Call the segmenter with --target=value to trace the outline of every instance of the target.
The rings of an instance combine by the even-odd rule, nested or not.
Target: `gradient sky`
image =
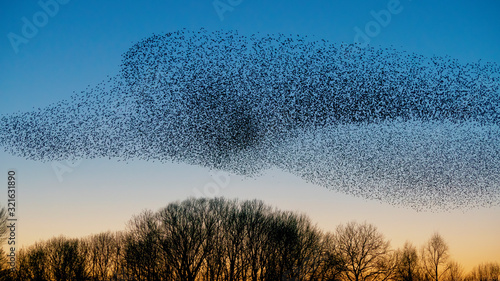
[[[118,72],[122,54],[137,41],[148,36],[182,29],[235,30],[248,35],[258,32],[308,35],[336,42],[354,43],[357,28],[364,30],[374,19],[372,14],[396,5],[398,11],[370,40],[371,46],[388,46],[425,55],[450,56],[464,62],[500,62],[500,17],[500,1],[432,1],[414,0],[340,1],[336,0],[314,1],[219,0],[223,4],[235,6],[220,17],[211,1],[65,1],[38,29],[36,33],[15,49],[8,38],[11,33],[22,36],[23,16],[30,21],[43,10],[37,1],[3,1],[0,7],[0,63],[2,67],[0,78],[0,114],[28,111],[33,108],[44,107],[93,86]],[[144,209],[157,209],[171,202],[204,193],[204,186],[217,184],[208,169],[182,164],[164,164],[140,161],[125,163],[106,159],[84,160],[79,163],[43,163],[25,160],[0,152],[0,170],[5,176],[9,168],[16,168],[19,177],[18,206],[19,225],[17,238],[22,246],[60,234],[77,237],[108,230],[122,230],[130,217]],[[449,244],[452,256],[468,269],[479,262],[500,261],[500,207],[448,212],[420,212],[356,198],[311,185],[296,177],[279,171],[268,171],[260,177],[249,179],[234,175],[224,176],[228,180],[214,195],[245,199],[257,198],[283,209],[305,212],[324,230],[334,230],[338,224],[354,220],[374,223],[392,242],[393,247],[400,247],[407,239],[419,247],[437,230]],[[58,177],[53,165],[67,168],[66,173]],[[7,191],[0,192],[0,203],[5,206]]]

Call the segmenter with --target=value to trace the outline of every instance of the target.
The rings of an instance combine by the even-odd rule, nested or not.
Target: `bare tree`
[[[220,268],[222,275],[216,280],[226,280],[230,281],[241,280],[245,278],[247,273],[247,266],[248,262],[244,257],[245,246],[244,242],[247,230],[247,218],[249,214],[243,211],[240,203],[236,200],[225,200],[222,198],[216,198],[211,200],[212,210],[216,218],[220,219],[220,228],[218,224],[215,236],[220,238],[212,253],[218,253],[217,257],[219,258],[221,264],[217,265],[213,264],[209,267]],[[221,258],[220,254],[224,255]]]
[[[407,281],[413,281],[420,280],[421,276],[420,271],[420,263],[416,247],[411,244],[410,242],[406,242],[403,247],[404,248],[399,250],[397,266],[395,272],[395,276],[396,280]]]
[[[299,240],[298,238],[297,254],[295,268],[295,276],[297,280],[315,280],[319,279],[319,271],[323,257],[324,247],[323,241],[322,239],[324,234],[317,226],[312,224],[311,220],[306,215],[302,214],[298,218]]]
[[[427,243],[423,246],[421,255],[424,269],[426,274],[434,281],[439,281],[440,276],[448,270],[447,263],[449,256],[449,249],[447,244],[439,233],[434,233]]]
[[[80,251],[80,243],[78,239],[68,239],[64,237],[56,237],[58,238],[53,238],[47,242],[45,249],[47,254],[46,266],[50,267],[51,278],[59,281],[74,280],[84,280],[87,278],[86,269],[85,258]]]
[[[321,238],[321,248],[322,250],[320,258],[320,263],[319,268],[317,268],[311,280],[328,281],[336,281],[341,280],[342,274],[345,269],[345,264],[342,259],[338,254],[337,247],[335,241],[335,236],[331,233],[324,233]]]
[[[87,280],[85,259],[81,249],[80,244],[78,239],[68,239],[64,237],[57,237],[44,242],[37,243],[30,247],[20,250],[18,256],[18,266],[16,274],[17,280],[35,280],[39,281],[50,280]]]
[[[7,237],[8,230],[7,227],[7,221],[8,217],[7,210],[5,207],[1,207],[3,208],[0,208],[0,245],[4,243],[6,241]]]
[[[111,280],[122,280],[127,279],[126,273],[127,271],[126,266],[125,253],[126,233],[123,231],[119,231],[114,234],[115,245],[116,247],[114,254],[113,261],[111,276]]]
[[[262,280],[265,272],[265,267],[270,258],[265,250],[266,248],[267,234],[269,230],[270,217],[272,212],[272,209],[259,200],[252,200],[250,201],[246,201],[241,204],[241,212],[245,215],[246,227],[244,243],[245,250],[243,253],[244,259],[246,262],[246,275],[248,279],[253,281]]]
[[[383,235],[377,231],[376,227],[368,223],[359,224],[355,222],[351,222],[346,225],[341,225],[337,227],[335,238],[335,242],[337,246],[337,252],[345,264],[344,277],[350,281],[356,281],[385,280],[389,278],[393,272],[395,267],[395,257],[391,253],[389,241],[386,241]]]
[[[184,201],[170,204],[158,213],[159,219],[161,223],[161,246],[168,263],[172,266],[173,272],[177,280],[186,281],[194,281],[200,272],[203,265],[213,249],[215,244],[213,238],[217,230],[216,225],[220,219],[215,217],[210,210],[210,201],[207,199],[194,199],[192,198]]]
[[[89,273],[92,279],[96,280],[105,281],[109,280],[113,275],[114,268],[116,265],[115,260],[117,257],[117,242],[113,233],[109,232],[104,232],[99,234],[93,235],[84,240],[87,247],[88,255],[87,254],[88,261]]]
[[[307,216],[292,212],[283,212],[281,220],[293,230],[294,235],[292,240],[285,241],[285,243],[289,244],[285,249],[288,253],[281,255],[281,260],[282,266],[285,271],[283,275],[281,275],[282,280],[295,280],[299,281],[304,280],[317,280],[318,273],[321,262],[323,249],[322,240],[323,233],[313,224]]]
[[[245,235],[245,214],[242,213],[239,207],[239,203],[235,200],[226,200],[222,198],[216,198],[210,200],[211,211],[217,220],[216,228],[213,237],[215,243],[210,257],[212,261],[207,269],[213,272],[214,277],[218,280],[240,280],[243,276],[244,265],[243,252],[244,246],[243,242]],[[218,260],[218,264],[214,264],[216,260]]]
[[[48,255],[45,244],[39,242],[27,248],[21,249],[18,254],[18,265],[16,274],[17,280],[35,280],[40,281],[51,280],[50,272],[49,268]]]
[[[474,267],[468,275],[466,276],[465,280],[470,281],[499,281],[500,279],[500,264],[491,262],[492,263],[484,263]]]
[[[214,244],[211,252],[205,259],[204,265],[201,271],[203,280],[318,280],[324,247],[322,243],[322,234],[316,226],[312,225],[308,217],[292,212],[273,211],[270,207],[257,200],[240,202],[236,200],[226,200],[221,198],[209,199],[209,211],[216,219],[215,231],[212,237]]]
[[[162,251],[160,247],[160,223],[155,213],[149,211],[145,211],[139,215],[132,218],[127,225],[128,232],[124,240],[124,256],[127,270],[126,274],[130,279],[137,280],[164,280],[161,276],[168,276],[168,264],[163,262]]]
[[[274,212],[268,225],[266,241],[266,255],[269,259],[264,267],[266,270],[264,275],[266,280],[281,280],[284,278],[293,278],[285,275],[293,273],[293,267],[297,254],[298,248],[297,250],[299,236],[297,223],[297,219],[292,212]]]
[[[454,261],[450,261],[446,264],[448,269],[445,276],[445,280],[448,281],[463,281],[464,279],[464,270],[463,268],[458,262]]]
[[[129,220],[126,231],[117,233],[106,232],[80,239],[54,238],[20,250],[17,257],[18,266],[15,280],[104,280],[153,280],[210,281],[214,280],[231,281],[247,280],[251,281],[282,280],[309,281],[419,281],[499,281],[500,267],[498,263],[479,265],[464,279],[462,266],[449,260],[448,247],[439,234],[435,233],[422,248],[420,255],[412,244],[408,242],[398,251],[391,250],[389,242],[372,224],[352,222],[338,226],[335,233],[323,233],[307,216],[294,212],[276,210],[259,200],[243,201],[215,198],[211,199],[190,199],[169,204],[157,212],[145,211]],[[0,208],[0,225],[2,212]]]

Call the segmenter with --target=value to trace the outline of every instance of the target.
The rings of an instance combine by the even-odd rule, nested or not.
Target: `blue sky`
[[[244,1],[223,14],[223,21],[219,18],[212,1],[73,1],[61,6],[54,17],[49,16],[47,24],[39,28],[37,34],[26,43],[20,45],[16,54],[8,37],[9,32],[22,36],[23,16],[32,22],[34,14],[43,10],[37,1],[20,1],[3,3],[0,25],[2,37],[0,44],[0,62],[4,71],[0,79],[1,93],[5,101],[0,106],[0,112],[11,112],[18,109],[26,110],[34,106],[42,106],[66,97],[74,91],[79,91],[104,79],[106,75],[115,74],[119,68],[121,56],[133,43],[152,34],[174,31],[182,28],[197,29],[203,27],[209,30],[237,30],[244,34],[251,34],[255,32],[305,34],[327,39],[333,42],[354,42],[355,26],[364,31],[367,24],[374,19],[370,12],[385,10],[391,1]],[[398,6],[402,12],[392,15],[388,25],[372,38],[370,43],[375,46],[394,46],[405,50],[429,56],[436,55],[449,55],[467,63],[478,60],[500,62],[498,28],[500,20],[497,16],[500,6],[497,1],[419,1],[400,0]],[[31,103],[24,102],[28,96]]]
[[[314,1],[236,1],[76,1],[43,1],[2,1],[0,12],[0,63],[2,67],[0,78],[0,115],[46,106],[93,86],[118,72],[122,54],[137,41],[148,36],[182,29],[235,30],[248,35],[258,32],[308,35],[334,42],[354,43],[357,28],[367,33],[371,32],[370,45],[384,47],[393,46],[398,49],[430,56],[448,55],[465,63],[479,61],[500,63],[500,16],[500,1],[432,1],[414,0],[340,1],[336,0]],[[0,152],[0,172],[15,167],[20,174],[20,215],[22,219],[19,237],[27,244],[59,234],[78,236],[109,229],[122,229],[126,220],[144,208],[156,209],[174,200],[180,200],[192,195],[214,181],[207,169],[180,164],[161,164],[136,161],[130,164],[118,163],[113,160],[83,160],[80,164],[58,163],[67,169],[62,178],[57,176],[53,163],[40,163],[17,158]],[[440,214],[418,213],[330,192],[306,183],[295,177],[271,170],[265,176],[255,179],[246,179],[231,175],[231,183],[217,194],[226,196],[263,199],[281,208],[303,211],[309,214],[325,228],[351,219],[366,220],[380,226],[382,231],[397,244],[407,239],[421,243],[435,231],[441,231],[452,243],[451,248],[459,248],[464,239],[483,239],[483,257],[492,257],[500,251],[500,243],[493,238],[500,236],[498,222],[499,208]],[[31,23],[35,20],[43,21],[45,3],[57,3],[57,11],[50,6],[52,15],[46,15],[46,23],[40,24],[33,36],[17,46],[11,43],[12,33],[23,37],[24,17]],[[374,14],[388,14],[390,19],[367,32],[366,28],[377,22]],[[476,223],[476,229],[468,229],[469,236],[458,237],[456,233],[464,233],[463,224]],[[458,250],[457,256],[474,256],[473,249]],[[403,224],[407,219],[393,215],[399,212],[407,215],[415,224]],[[219,14],[213,4],[218,7],[231,7],[228,11]],[[76,226],[75,221],[86,222],[86,227]],[[4,201],[6,192],[1,192],[0,200]]]

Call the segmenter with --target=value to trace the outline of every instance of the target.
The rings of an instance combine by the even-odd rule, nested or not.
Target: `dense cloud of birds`
[[[497,64],[476,62],[464,64],[449,57],[427,57],[390,48],[364,48],[351,44],[333,44],[326,40],[315,40],[307,37],[263,34],[244,36],[234,32],[208,32],[203,29],[199,31],[182,31],[149,37],[132,46],[123,56],[120,73],[93,87],[49,107],[28,112],[1,116],[0,122],[0,144],[9,153],[30,159],[48,161],[54,160],[109,157],[121,160],[138,159],[181,162],[253,176],[271,168],[279,168],[299,176],[307,181],[345,193],[418,209],[435,208],[460,208],[500,205],[500,69]]]

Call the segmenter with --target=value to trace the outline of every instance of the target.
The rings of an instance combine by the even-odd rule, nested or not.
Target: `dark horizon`
[[[500,264],[497,260],[478,264],[467,273],[460,262],[454,259],[445,238],[435,231],[424,244],[417,246],[408,240],[401,248],[392,248],[389,240],[372,223],[352,221],[338,226],[334,232],[325,232],[317,227],[306,214],[280,210],[259,200],[231,200],[220,198],[194,198],[173,202],[156,212],[145,210],[130,219],[125,230],[118,232],[104,232],[80,238],[55,237],[18,250],[16,270],[9,269],[9,263],[3,252],[0,261],[0,280],[102,280],[210,280],[272,280],[361,281],[366,280],[421,281],[498,281],[500,277]],[[2,217],[8,217],[4,211]]]

